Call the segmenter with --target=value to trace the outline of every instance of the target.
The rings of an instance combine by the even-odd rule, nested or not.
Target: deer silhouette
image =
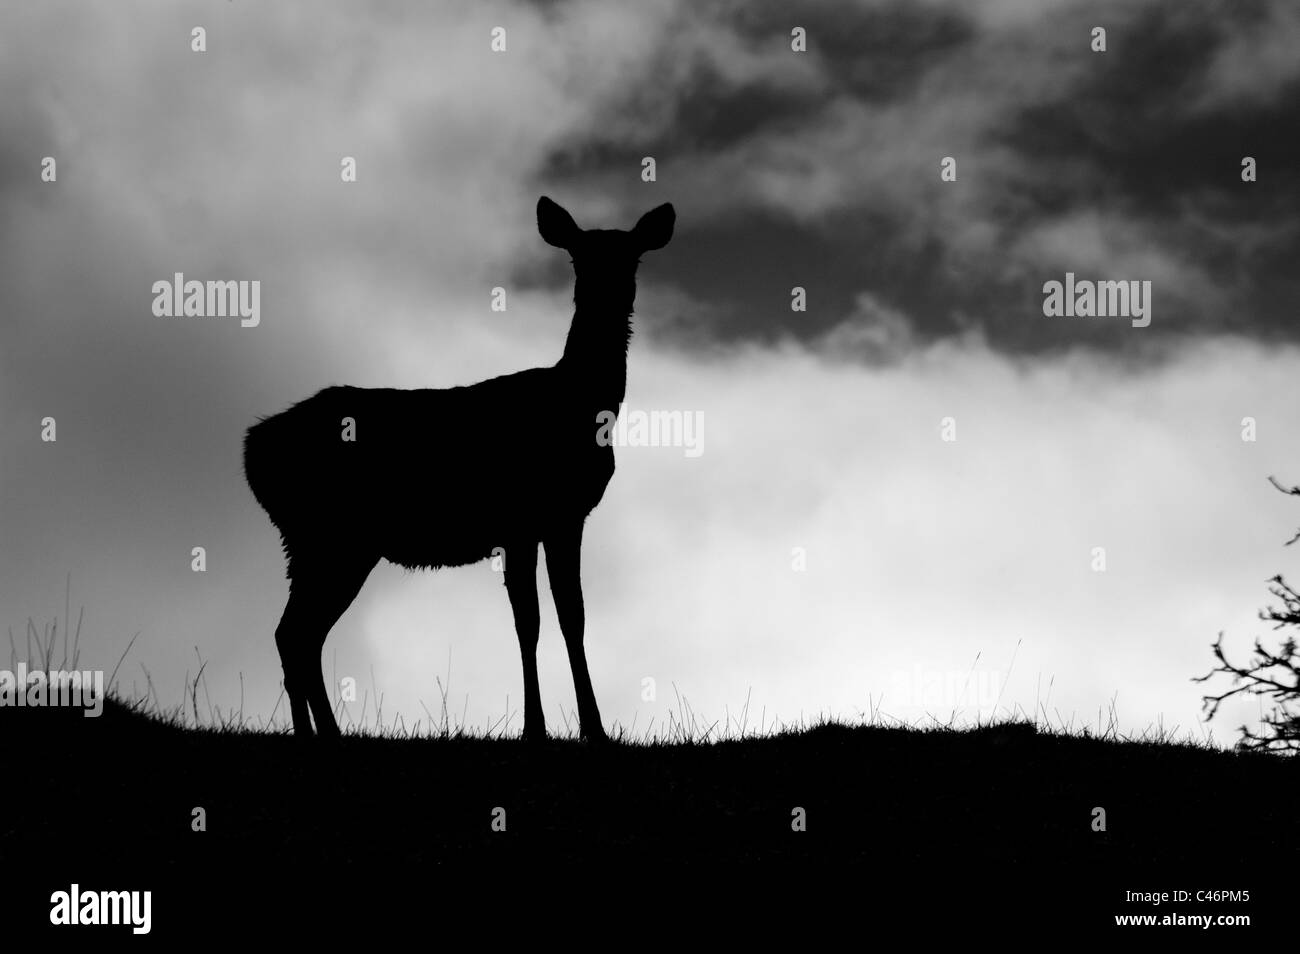
[[[320,668],[325,639],[381,558],[411,569],[462,566],[500,554],[524,667],[524,740],[546,739],[536,659],[540,623],[536,576],[538,546],[544,547],[549,581],[575,684],[581,737],[592,742],[606,741],[584,651],[585,616],[579,569],[584,521],[600,501],[615,468],[613,446],[598,439],[598,414],[617,412],[625,397],[636,271],[641,253],[664,247],[672,237],[676,212],[666,203],[644,214],[631,231],[581,229],[563,208],[545,196],[537,204],[538,230],[548,244],[569,251],[575,274],[574,314],[562,356],[556,363],[449,389],[370,389],[334,385],[248,428],[244,443],[244,473],[254,496],[281,534],[290,594],[275,633],[295,735],[323,737],[340,736]]]

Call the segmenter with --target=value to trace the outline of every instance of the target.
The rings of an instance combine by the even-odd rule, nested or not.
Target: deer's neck
[[[618,286],[591,287],[579,279],[575,287],[575,312],[559,367],[569,374],[576,390],[598,410],[618,411],[626,393],[627,367],[627,351],[632,332],[631,320],[635,295],[634,281]]]

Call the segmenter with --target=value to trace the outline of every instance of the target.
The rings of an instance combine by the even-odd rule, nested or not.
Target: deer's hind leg
[[[321,669],[321,652],[330,630],[355,598],[377,559],[314,552],[308,556],[291,556],[289,565],[290,595],[275,636],[281,658],[295,735],[312,736],[310,716],[314,718],[316,733],[328,738],[337,738],[339,734]]]
[[[522,737],[525,742],[540,742],[546,739],[545,721],[541,700],[536,656],[540,629],[540,616],[536,578],[538,541],[518,541],[506,548],[505,584],[509,597],[521,652],[524,686],[524,725]]]

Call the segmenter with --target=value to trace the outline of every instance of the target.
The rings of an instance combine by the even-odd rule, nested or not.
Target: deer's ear
[[[671,203],[665,203],[644,214],[633,229],[632,233],[643,251],[659,249],[667,245],[672,236],[675,222],[675,212]]]
[[[572,249],[581,230],[567,211],[544,195],[539,200],[537,206],[537,221],[540,235],[550,245],[567,250]]]

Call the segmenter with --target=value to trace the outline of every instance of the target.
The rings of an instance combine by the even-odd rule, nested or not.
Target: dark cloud
[[[752,35],[780,34],[793,20],[806,27],[815,39],[813,47],[834,89],[866,102],[896,102],[913,96],[917,86],[941,64],[972,44],[978,29],[964,14],[904,1],[854,9],[836,5],[813,5],[805,10],[793,10],[787,5],[770,5],[761,27],[751,21]]]
[[[796,11],[783,4],[745,5],[713,20],[699,13],[696,30],[714,33],[716,50],[739,49],[745,56],[787,58],[790,25],[807,26],[816,82],[785,85],[771,76],[736,77],[700,52],[677,86],[629,83],[658,97],[651,108],[642,94],[608,104],[622,117],[617,129],[641,129],[640,141],[614,136],[601,125],[549,155],[538,176],[545,183],[627,179],[643,154],[660,158],[661,190],[685,194],[675,255],[665,267],[686,292],[712,307],[714,335],[721,340],[811,338],[849,316],[860,291],[910,317],[920,342],[980,328],[1001,349],[1031,353],[1084,343],[1110,350],[1136,349],[1139,343],[1104,323],[1043,321],[1041,283],[1074,270],[1080,277],[1152,280],[1157,312],[1146,337],[1164,342],[1227,330],[1267,339],[1296,336],[1292,315],[1300,287],[1290,265],[1300,250],[1300,186],[1290,174],[1300,158],[1300,72],[1252,67],[1273,34],[1300,36],[1300,23],[1279,3],[1204,4],[1004,5],[1001,19],[964,4],[813,5]],[[959,161],[959,182],[939,184],[938,162],[945,144]],[[813,306],[807,316],[789,312],[789,288],[807,285]],[[1259,162],[1259,182],[1241,182],[1241,159],[1249,154]],[[1094,24],[1108,28],[1106,53],[1088,48]],[[802,196],[807,183],[819,183],[814,208]],[[691,197],[710,206],[694,216]]]
[[[1232,33],[1210,21],[1162,7],[1149,10],[1110,38],[1114,49],[1084,84],[1059,101],[1028,107],[997,137],[1040,172],[1034,182],[1040,207],[1016,225],[1079,208],[1109,209],[1142,226],[1161,247],[1175,251],[1223,292],[1223,300],[1205,303],[1175,287],[1160,290],[1180,308],[1185,329],[1206,332],[1226,330],[1261,335],[1293,334],[1297,286],[1293,273],[1282,265],[1300,253],[1300,184],[1286,171],[1300,167],[1300,82],[1289,82],[1268,100],[1245,104],[1225,103],[1208,110],[1193,110],[1213,56],[1229,42]],[[1240,179],[1242,157],[1253,156],[1260,166],[1259,182],[1247,184]],[[1242,14],[1259,16],[1260,4],[1245,4]]]

